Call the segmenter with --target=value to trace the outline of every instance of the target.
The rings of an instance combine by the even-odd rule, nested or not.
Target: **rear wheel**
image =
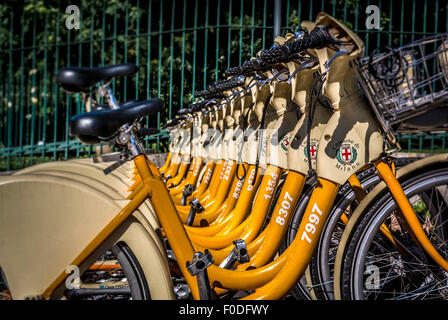
[[[66,298],[71,299],[94,300],[145,300],[150,299],[150,293],[145,276],[133,252],[125,242],[121,241],[114,245],[111,249],[106,251],[101,257],[82,274],[81,279],[81,283],[79,289],[73,289],[65,291]]]

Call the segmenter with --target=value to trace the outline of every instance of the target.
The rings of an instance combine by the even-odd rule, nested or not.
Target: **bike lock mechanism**
[[[241,239],[240,239],[233,241],[234,247],[232,251],[230,253],[222,262],[219,266],[221,268],[228,269],[237,261],[240,263],[245,263],[250,261],[250,259],[245,241]]]
[[[213,297],[209,281],[207,269],[214,261],[212,255],[206,248],[204,253],[200,252],[195,252],[192,259],[191,263],[187,260],[186,266],[189,273],[193,276],[197,277],[198,288],[199,292],[199,296],[201,300],[211,300]]]
[[[191,184],[186,184],[182,193],[181,205],[186,205],[187,198],[192,194],[195,189],[195,186]]]
[[[190,202],[190,206],[191,206],[189,214],[187,220],[185,224],[189,226],[192,226],[196,215],[196,213],[200,213],[204,211],[205,210],[197,198],[193,198]]]

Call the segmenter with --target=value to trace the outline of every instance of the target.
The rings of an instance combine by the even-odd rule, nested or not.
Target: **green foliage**
[[[194,101],[194,92],[203,89],[213,81],[222,79],[226,68],[237,65],[272,43],[273,3],[265,1],[244,0],[243,5],[237,0],[232,1],[232,11],[228,0],[120,0],[18,0],[3,0],[0,6],[0,71],[3,76],[0,80],[0,146],[4,148],[9,146],[15,150],[25,146],[72,141],[67,132],[68,121],[71,116],[84,110],[84,106],[79,95],[68,95],[55,85],[56,70],[66,66],[98,66],[126,62],[136,63],[140,68],[136,76],[114,80],[113,85],[118,101],[159,97],[166,102],[167,108],[157,117],[147,118],[148,125],[153,127],[163,123],[179,109]],[[408,30],[421,30],[419,18],[412,26],[407,20],[402,24],[397,22],[401,13],[401,1],[394,1],[392,12],[383,1],[381,24],[384,30],[396,31],[402,27],[400,32],[390,33],[362,30],[364,27],[366,0],[299,1],[283,2],[283,10],[290,15],[283,17],[283,33],[296,31],[302,20],[313,20],[318,12],[326,11],[356,30],[370,48],[386,43],[399,44],[410,39],[412,35]],[[66,7],[73,4],[80,8],[80,30],[69,30],[64,26],[69,14],[65,12]],[[78,157],[86,153],[86,148],[69,151],[63,147],[58,151],[50,150],[43,154],[41,158]],[[417,13],[423,12],[420,2],[414,0]],[[439,5],[440,16],[446,16],[446,7]],[[161,139],[156,147],[163,150],[166,140]],[[0,149],[0,157],[8,155]],[[446,25],[445,21],[438,20],[441,25]],[[436,12],[431,7],[426,12]]]
[[[421,215],[425,213],[427,211],[427,207],[424,201],[420,200],[413,204],[413,208],[415,212]]]

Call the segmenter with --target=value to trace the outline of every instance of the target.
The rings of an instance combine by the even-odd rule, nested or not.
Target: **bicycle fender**
[[[49,174],[53,171],[52,175],[60,175],[64,172],[67,173],[66,178],[83,181],[88,184],[91,183],[105,192],[115,200],[125,200],[129,194],[129,187],[133,181],[129,178],[133,175],[129,172],[126,174],[114,171],[106,176],[101,170],[109,164],[95,163],[90,159],[79,159],[60,162],[50,162],[37,165],[26,168],[15,173],[15,175],[43,173]],[[155,212],[150,201],[145,201],[139,208],[145,218],[145,221],[150,224],[151,228],[155,230],[160,230],[160,225],[156,217]],[[112,187],[116,192],[109,191]],[[131,166],[125,170],[130,171]],[[99,187],[100,183],[104,186]],[[88,182],[89,179],[93,182]]]
[[[117,201],[102,191],[86,184],[66,177],[30,173],[19,175],[9,176],[0,180],[0,264],[5,274],[14,299],[22,299],[28,296],[39,295],[69,266],[71,262],[121,209],[128,202],[124,200]],[[138,253],[134,252],[140,263],[151,291],[152,298],[168,299],[173,297],[171,280],[165,256],[161,254],[159,239],[147,231],[151,229],[149,223],[140,223],[142,217],[135,213],[134,223],[138,223],[140,232],[134,234],[132,241],[138,249]],[[123,228],[120,234],[125,234]]]

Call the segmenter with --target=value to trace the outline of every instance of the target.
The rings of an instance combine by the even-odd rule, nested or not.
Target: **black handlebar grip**
[[[244,62],[242,66],[241,65],[243,75],[250,75],[258,71],[264,71],[270,67],[270,64],[268,64],[259,57]]]
[[[254,72],[255,72],[256,68],[256,63],[255,65],[254,60],[248,60],[243,63],[241,67],[242,71],[242,73],[240,74],[247,75],[248,75]]]
[[[208,90],[211,91],[219,93],[228,90],[244,85],[245,81],[245,77],[243,76],[239,76],[230,79],[216,82],[212,84],[208,87]]]
[[[201,91],[196,91],[194,95],[196,96],[194,97],[202,97],[206,96],[210,94],[210,91],[208,90],[199,90]]]
[[[338,42],[338,40],[333,37],[330,32],[326,26],[318,26],[308,34],[301,39],[286,43],[283,45],[262,51],[260,54],[260,58],[266,63],[271,64],[277,63],[281,61],[285,61],[292,55],[308,49],[319,49],[324,47]]]
[[[330,32],[326,26],[318,26],[310,32],[310,34],[304,37],[301,42],[297,41],[292,42],[285,44],[293,54],[301,51],[305,49],[320,49],[334,43],[339,41],[333,37]]]
[[[281,61],[281,60],[286,58],[289,56],[289,52],[285,51],[289,49],[288,48],[284,46],[277,46],[260,52],[260,58],[264,63],[271,64]],[[298,40],[296,41],[300,41],[302,40]]]
[[[239,66],[235,66],[237,67],[233,67],[225,71],[224,75],[227,77],[233,76],[237,76],[242,74],[242,68]]]
[[[198,111],[202,109],[202,108],[206,106],[207,102],[211,101],[209,100],[201,100],[203,101],[196,102],[189,105],[190,108],[192,112]]]
[[[192,111],[192,112],[196,112],[201,110],[202,108],[202,106],[194,104],[195,105],[191,105],[191,107],[190,107]]]
[[[226,98],[224,94],[218,92],[211,94],[204,97],[205,101],[206,100],[223,99]]]
[[[183,115],[189,113],[193,112],[192,111],[191,108],[186,108],[178,110],[177,114],[179,115]]]
[[[172,126],[176,125],[179,122],[173,119],[170,119],[172,120],[168,120],[165,124],[162,125],[162,129],[165,129]]]

